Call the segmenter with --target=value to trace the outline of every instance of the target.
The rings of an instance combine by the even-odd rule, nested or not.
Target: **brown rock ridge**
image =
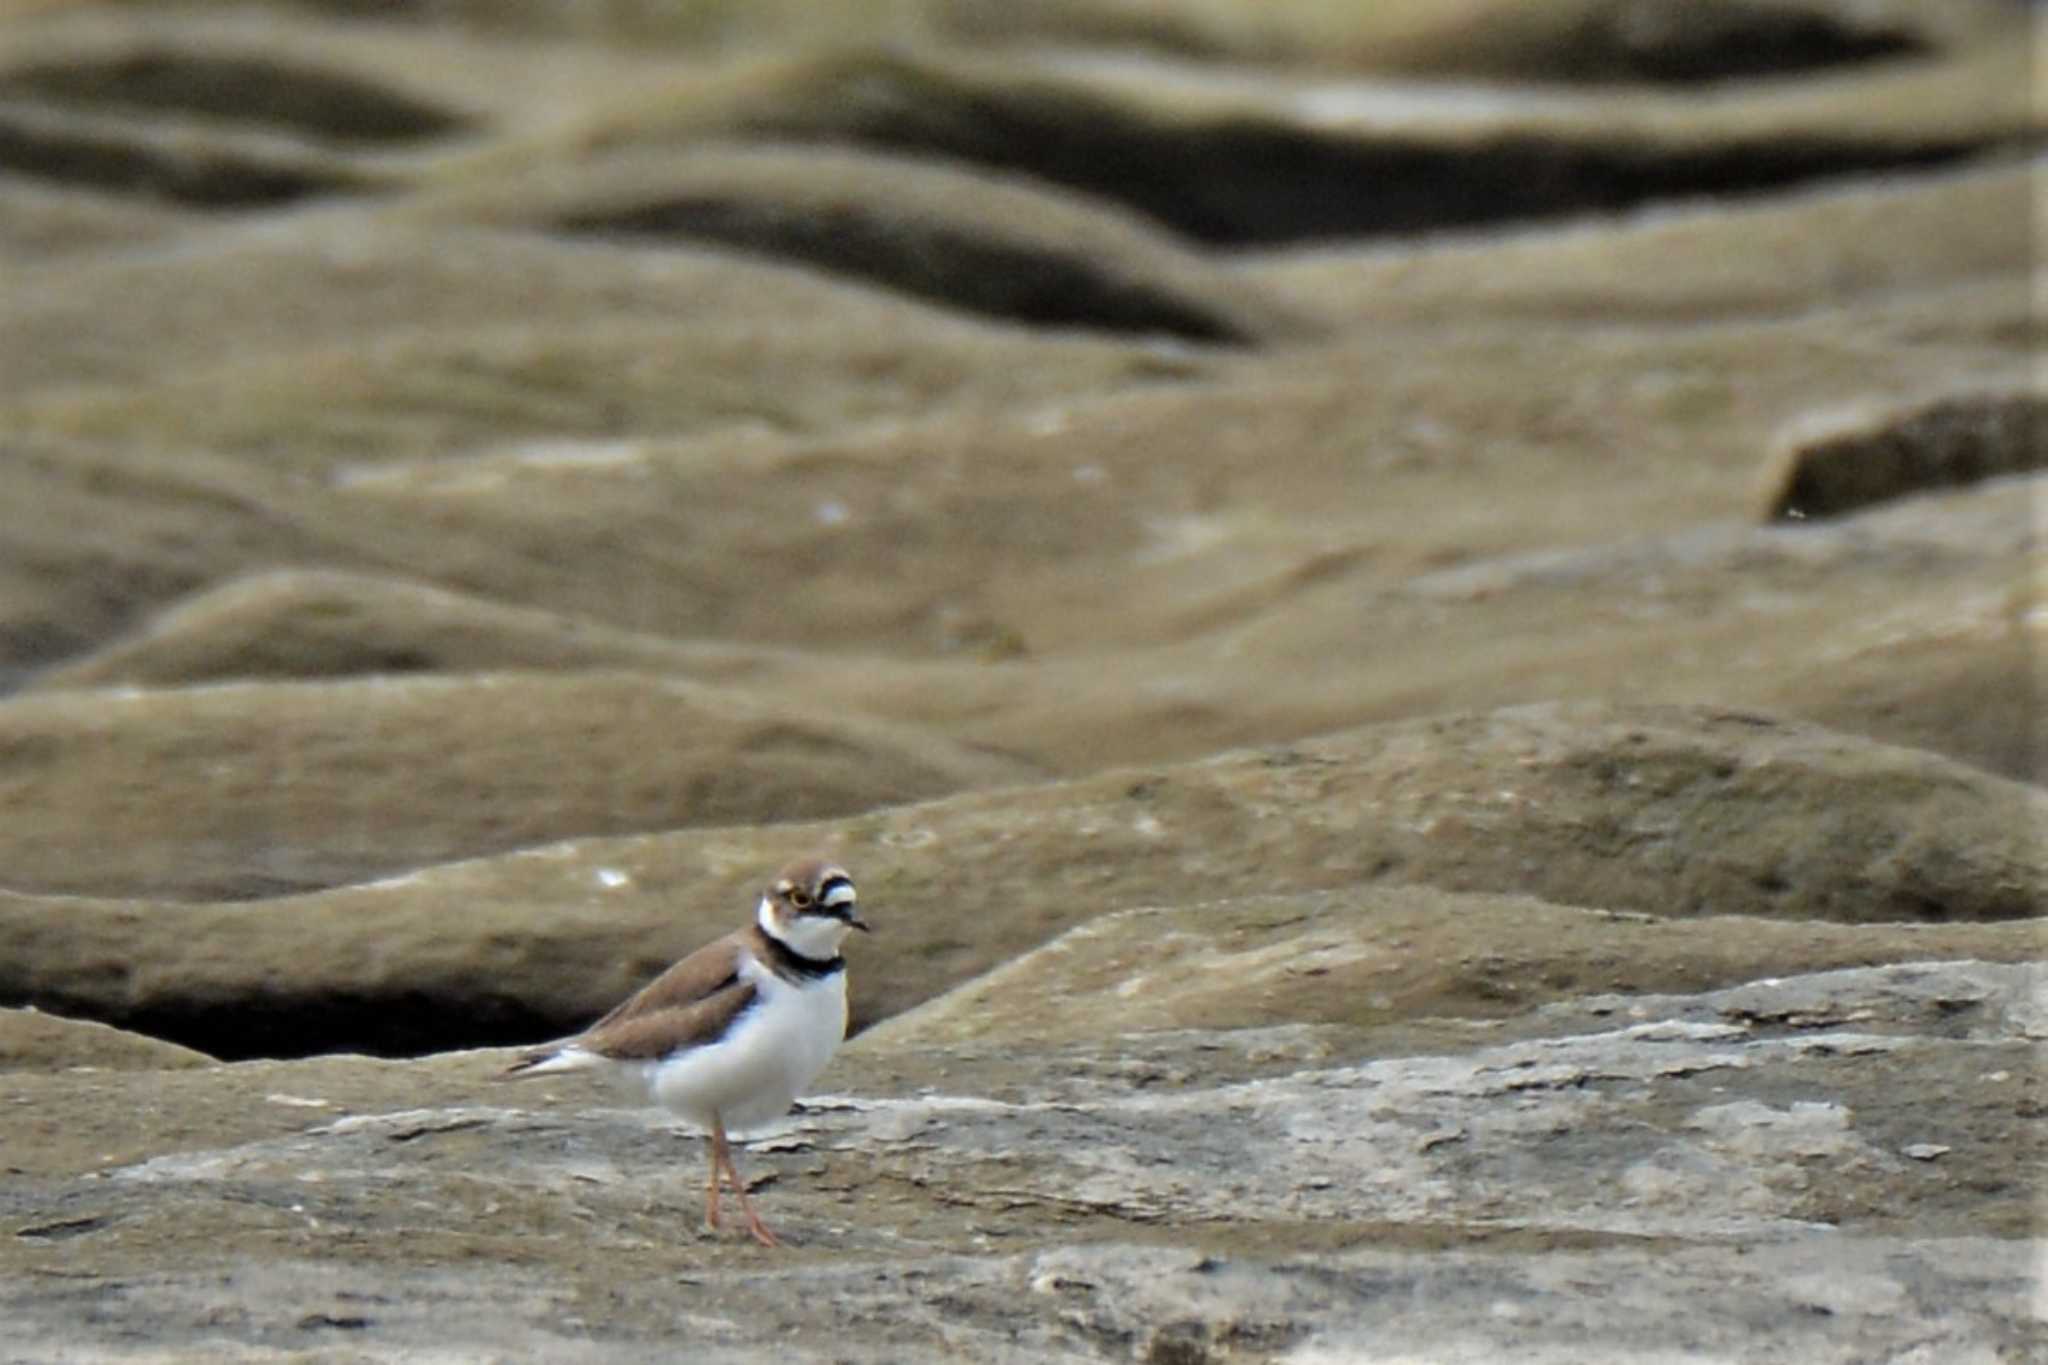
[[[2043,947],[2039,919],[1978,925],[1850,924],[1726,915],[1678,918],[1581,908],[1521,897],[1378,884],[1347,890],[1176,904],[1113,912],[1076,926],[1050,943],[877,1025],[862,1037],[876,1050],[941,1046],[969,1054],[1021,1043],[1044,1049],[1101,1046],[1107,1037],[1239,1029],[1322,1040],[1315,1054],[1370,1036],[1375,1051],[1415,1048],[1421,1028],[1456,1021],[1510,1020],[1537,1009],[1577,1019],[1594,996],[1634,1015],[1639,999],[1715,989],[1780,973],[1801,974],[1948,957],[2024,963]]]
[[[856,1024],[890,1017],[1112,909],[1383,883],[1526,894],[1557,902],[1679,918],[1731,915],[1850,925],[1989,922],[2038,917],[2048,886],[2042,840],[2048,795],[1947,760],[1744,712],[1579,705],[1537,706],[1389,724],[1222,758],[902,806],[822,823],[749,826],[567,843],[424,870],[402,879],[264,903],[188,904],[0,898],[0,928],[19,950],[0,966],[0,998],[113,1021],[226,1055],[276,1055],[341,1047],[413,1053],[486,1040],[527,1040],[579,1027],[685,951],[730,928],[750,903],[762,870],[809,846],[829,849],[855,870],[889,951],[865,960],[852,978]]]
[[[191,1049],[90,1021],[46,1014],[32,1008],[0,1010],[0,1074],[26,1072],[61,1072],[77,1068],[130,1070],[155,1072],[213,1065],[215,1060]]]
[[[1834,177],[1937,166],[2026,143],[2035,122],[2023,99],[2025,53],[1987,48],[1953,64],[1896,70],[1835,88],[1832,100],[1801,91],[1756,101],[1741,112],[1675,97],[1578,98],[1539,112],[1519,107],[1511,118],[1476,116],[1418,98],[1403,119],[1374,117],[1390,100],[1359,97],[1359,115],[1342,117],[1347,91],[1309,88],[1296,78],[1248,79],[1218,87],[1204,72],[1130,61],[1022,66],[1017,61],[854,56],[801,64],[733,96],[728,114],[712,99],[684,94],[671,102],[680,112],[664,123],[658,106],[620,112],[593,137],[656,140],[737,130],[788,140],[838,143],[954,160],[1034,177],[1128,205],[1198,242],[1250,246],[1423,231],[1623,208],[1660,199],[1750,193]],[[1931,105],[1958,116],[1939,134],[1927,119],[1899,115]]]
[[[940,302],[950,308],[1038,325],[1174,337],[1197,343],[1251,345],[1302,330],[1258,291],[1171,235],[1107,202],[1063,194],[1042,183],[914,158],[813,147],[738,144],[629,149],[586,155],[571,169],[536,175],[529,159],[499,158],[484,171],[414,197],[416,211],[433,218],[510,224],[616,241],[725,248],[784,260]]]
[[[237,683],[143,692],[50,692],[0,704],[0,751],[8,756],[0,819],[8,829],[4,882],[20,892],[240,899],[363,880],[571,836],[811,819],[1036,776],[1029,766],[897,726],[758,702],[729,690],[637,673],[558,673],[366,678],[310,683]],[[120,831],[117,839],[82,840],[83,831]]]
[[[68,664],[41,671],[30,680],[29,690],[104,687],[174,687],[233,680],[332,679],[369,675],[638,669],[720,682],[743,681],[777,651],[645,635],[554,612],[508,604],[412,581],[328,570],[284,569],[238,579],[180,602],[137,631]]]
[[[1771,519],[1792,520],[1831,516],[1914,493],[2032,472],[2048,465],[2048,400],[2031,393],[1952,394],[1905,410],[1838,414],[1820,431],[1818,419],[1786,443],[1768,472],[1764,514]]]
[[[100,651],[32,678],[33,687],[172,686],[226,679],[519,670],[638,669],[903,723],[969,745],[994,746],[1070,776],[1106,763],[1172,762],[1226,746],[1450,707],[1485,707],[1529,695],[1607,694],[1673,702],[1715,697],[1949,755],[2010,777],[2036,780],[2048,770],[2032,674],[2040,643],[2026,486],[1978,488],[1824,523],[1765,529],[1734,524],[1565,552],[1488,558],[1395,580],[1367,553],[1329,554],[1193,602],[1186,642],[1069,654],[1033,653],[999,616],[946,621],[953,648],[933,659],[660,636],[395,579],[320,572],[263,573],[198,596]],[[1195,567],[1155,569],[1167,594],[1196,579]],[[1389,654],[1378,640],[1427,640],[1427,648]],[[1370,635],[1344,634],[1359,619],[1376,623]],[[1248,670],[1248,658],[1296,665]]]

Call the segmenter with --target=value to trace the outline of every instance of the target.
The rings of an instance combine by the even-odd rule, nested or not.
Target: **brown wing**
[[[581,1038],[579,1045],[593,1053],[617,1060],[652,1060],[717,1041],[755,1001],[757,992],[755,985],[735,978],[731,984],[689,1005],[651,1009],[595,1027]]]
[[[743,932],[718,940],[683,959],[618,1006],[574,1040],[577,1045],[599,1055],[621,1060],[650,1059],[710,1042],[723,1035],[737,1017],[754,1001],[756,989],[738,976]]]

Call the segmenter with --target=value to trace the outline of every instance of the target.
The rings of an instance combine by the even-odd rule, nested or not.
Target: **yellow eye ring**
[[[795,888],[789,894],[789,898],[793,906],[800,910],[808,908],[812,902],[812,898],[809,892],[801,888]]]

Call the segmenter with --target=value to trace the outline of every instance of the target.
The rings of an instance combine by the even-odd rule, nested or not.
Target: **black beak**
[[[859,915],[855,910],[849,908],[844,912],[843,919],[851,927],[866,932],[872,932],[870,926]]]

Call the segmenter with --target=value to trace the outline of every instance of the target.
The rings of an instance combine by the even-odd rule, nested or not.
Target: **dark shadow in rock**
[[[1205,16],[1197,6],[1080,4],[952,6],[946,19],[951,35],[964,43],[1087,47],[1165,55],[1193,61],[1326,64],[1337,69],[1395,69],[1420,77],[1470,76],[1570,83],[1637,82],[1680,85],[1738,78],[1795,74],[1933,54],[1941,42],[1897,13],[1861,14],[1825,0],[1571,0],[1540,4],[1482,0],[1477,4],[1407,5],[1328,7],[1322,23],[1307,10],[1261,22],[1230,22],[1227,5]]]
[[[257,124],[344,141],[396,142],[435,137],[464,128],[461,118],[398,92],[339,73],[289,64],[258,56],[217,56],[175,51],[141,51],[104,60],[81,60],[33,65],[0,75],[0,96],[28,95],[89,107],[122,110],[168,110]]]
[[[107,119],[74,117],[18,104],[0,108],[0,172],[213,208],[256,207],[288,203],[332,192],[369,188],[369,181],[342,166],[313,156],[296,157],[275,149],[238,145],[234,139],[204,140],[169,135]]]
[[[800,145],[640,142],[582,152],[573,167],[542,167],[525,155],[415,196],[407,208],[431,219],[535,228],[561,234],[697,248],[707,243],[858,280],[964,311],[1028,324],[1246,346],[1302,332],[1301,322],[1237,279],[1233,269],[1110,199],[1073,195],[1041,178],[997,175],[955,161],[886,155],[809,139]]]
[[[678,198],[560,221],[570,232],[710,241],[775,258],[793,259],[979,313],[1040,325],[1072,325],[1113,332],[1164,333],[1199,342],[1245,345],[1254,339],[1231,319],[1078,255],[1062,256],[1023,243],[1008,243],[939,225],[879,221],[854,209],[796,214],[775,203],[706,196]]]
[[[822,68],[790,95],[742,117],[748,127],[786,139],[836,142],[964,160],[980,166],[1033,176],[1131,206],[1201,242],[1236,246],[1415,232],[1625,208],[1659,199],[1759,192],[1831,177],[1948,164],[1991,149],[1992,139],[1968,136],[1832,136],[1816,132],[1732,137],[1693,145],[1674,145],[1631,134],[1588,135],[1520,131],[1484,136],[1327,134],[1248,114],[1163,120],[1065,82],[997,85],[906,62],[871,59]]]
[[[462,992],[458,1006],[446,995],[398,987],[342,993],[294,990],[284,987],[210,1001],[184,1001],[136,1011],[122,1020],[121,1028],[144,1037],[200,1052],[225,1062],[344,1053],[384,1057],[417,1057],[456,1047],[501,1045],[514,1040],[545,1039],[567,1035],[590,1021],[551,1016],[514,997],[487,992]],[[63,1004],[53,999],[51,1011],[66,1014]]]
[[[1851,24],[1843,16],[1745,0],[1612,0],[1587,14],[1572,33],[1569,49],[1579,68],[1568,73],[1572,78],[1591,81],[1612,80],[1681,84],[1812,71],[1879,60],[1930,55],[1931,45],[1921,36],[1898,26]]]
[[[1953,396],[1917,407],[1842,419],[1825,432],[1794,439],[1774,460],[1767,478],[1765,517],[1770,520],[1799,520],[1832,516],[1931,489],[1949,488],[2048,467],[2048,400],[2025,392]]]

